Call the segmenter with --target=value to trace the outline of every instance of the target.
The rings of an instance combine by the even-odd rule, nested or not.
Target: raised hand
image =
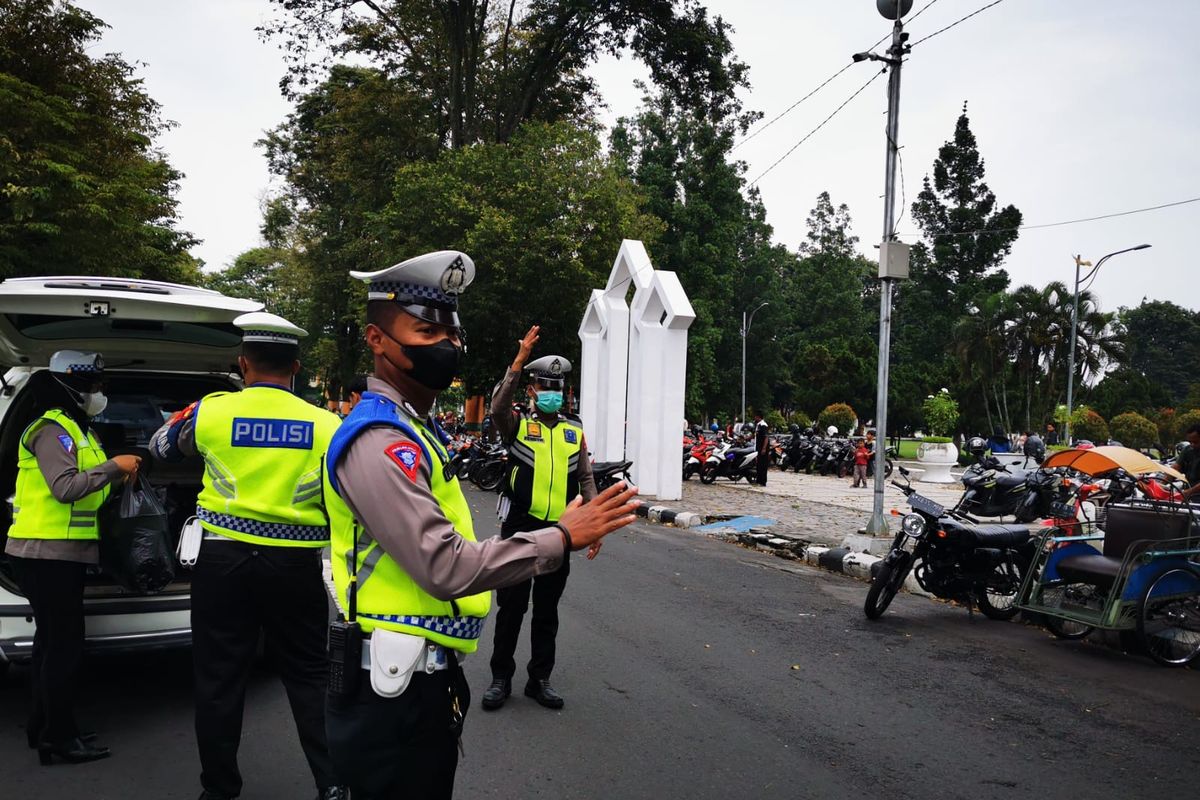
[[[519,348],[518,353],[512,365],[513,371],[520,371],[528,360],[532,352],[534,346],[540,338],[540,326],[534,325],[529,330],[523,338],[518,341]]]
[[[579,550],[597,545],[604,536],[630,524],[636,520],[635,511],[639,504],[635,499],[638,489],[622,481],[610,487],[585,505],[581,497],[577,497],[567,508],[557,522],[568,530],[574,550]],[[589,557],[594,558],[597,548],[589,552]]]

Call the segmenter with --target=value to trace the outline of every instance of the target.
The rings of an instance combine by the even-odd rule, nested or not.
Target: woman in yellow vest
[[[107,402],[102,390],[103,362],[98,353],[64,350],[53,354],[48,370],[33,373],[29,382],[38,416],[21,435],[12,523],[5,548],[21,590],[32,609],[36,627],[32,655],[33,705],[27,726],[28,746],[38,750],[41,764],[51,764],[55,756],[74,764],[108,757],[109,749],[95,744],[93,735],[80,733],[73,715],[73,694],[77,685],[84,640],[84,582],[87,565],[99,563],[98,511],[112,484],[137,471],[141,458],[129,454],[107,459],[94,432],[89,430],[89,418],[102,412]]]

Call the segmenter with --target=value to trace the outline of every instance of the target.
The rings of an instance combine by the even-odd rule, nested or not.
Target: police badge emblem
[[[441,290],[446,294],[451,295],[459,295],[465,287],[466,279],[466,271],[461,256],[454,260],[442,275],[440,283]]]
[[[551,362],[549,371],[552,375],[556,376],[560,376],[562,373],[562,365],[560,360],[556,358]]]

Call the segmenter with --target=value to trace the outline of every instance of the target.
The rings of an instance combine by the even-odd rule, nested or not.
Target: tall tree
[[[685,105],[719,116],[745,81],[745,67],[732,58],[727,26],[721,18],[710,18],[698,0],[532,0],[494,4],[484,0],[365,0],[356,4],[339,0],[272,0],[279,14],[260,29],[264,36],[279,42],[290,67],[280,86],[292,95],[320,82],[329,61],[352,53],[394,77],[402,77],[416,93],[429,99],[434,116],[433,132],[454,149],[476,142],[507,141],[526,120],[589,119],[596,95],[595,83],[584,71],[601,54],[618,54],[627,48],[648,67],[653,81]]]
[[[181,178],[152,143],[166,127],[157,103],[145,93],[131,66],[118,55],[91,56],[105,23],[73,4],[48,0],[8,0],[0,5],[0,277],[63,272],[71,274],[112,275],[186,281],[198,280],[198,267],[185,251],[196,241],[175,227],[177,181]]]
[[[1138,307],[1120,309],[1120,320],[1123,341],[1128,350],[1128,365],[1152,383],[1164,387],[1167,393],[1169,405],[1178,405],[1186,398],[1190,385],[1197,381],[1196,370],[1200,360],[1200,312],[1187,309],[1169,301],[1143,301]]]
[[[1008,288],[1008,276],[1001,267],[1017,237],[1022,215],[1012,204],[1001,208],[985,180],[985,166],[964,105],[952,138],[940,148],[931,175],[926,177],[911,212],[926,240],[914,246],[911,258],[911,279],[898,289],[893,367],[896,390],[896,420],[899,425],[919,425],[919,411],[914,402],[947,383],[954,374],[953,358],[946,351],[945,340],[959,318],[988,297]]]

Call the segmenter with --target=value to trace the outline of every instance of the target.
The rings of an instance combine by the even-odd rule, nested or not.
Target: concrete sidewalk
[[[661,504],[678,511],[698,514],[708,522],[746,516],[764,517],[775,522],[763,528],[773,535],[825,546],[839,546],[847,536],[858,532],[866,523],[872,509],[873,491],[869,488],[851,489],[852,480],[771,470],[766,487],[750,486],[744,482],[732,483],[724,478],[707,487],[695,479],[683,483],[683,499]],[[961,484],[935,484],[915,483],[918,492],[944,505],[953,505],[962,493]],[[888,484],[885,491],[885,512],[894,508],[904,512],[908,510],[903,493]],[[655,505],[657,501],[646,497],[646,502]]]

